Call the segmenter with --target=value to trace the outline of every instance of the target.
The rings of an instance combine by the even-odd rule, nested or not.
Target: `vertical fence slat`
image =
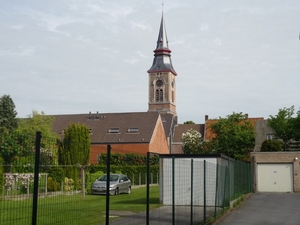
[[[38,204],[37,206],[38,200],[38,189],[39,175],[39,171],[40,153],[41,136],[41,132],[36,132],[35,152],[35,160],[34,179],[34,185],[33,198],[32,217],[32,225],[36,225],[37,223],[37,210]],[[28,183],[28,190],[29,192],[29,187],[30,185]]]

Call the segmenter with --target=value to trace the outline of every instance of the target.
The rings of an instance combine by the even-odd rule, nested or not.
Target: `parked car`
[[[110,174],[110,195],[117,195],[121,193],[125,193],[130,194],[131,192],[131,182],[129,178],[126,175],[122,174]],[[105,174],[97,179],[92,185],[92,189],[91,190],[92,194],[106,194],[106,187],[107,179],[107,175]]]

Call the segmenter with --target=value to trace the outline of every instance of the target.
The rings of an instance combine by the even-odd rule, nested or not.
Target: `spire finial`
[[[162,1],[162,15],[164,11],[164,5],[163,0]]]

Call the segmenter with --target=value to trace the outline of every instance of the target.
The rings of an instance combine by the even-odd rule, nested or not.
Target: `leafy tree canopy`
[[[282,151],[282,142],[278,140],[265,140],[262,144],[261,148],[261,152],[275,152]]]
[[[3,95],[0,99],[0,127],[4,127],[10,131],[12,131],[16,129],[17,127],[18,126],[16,117],[17,113],[15,109],[15,105],[12,99],[9,95]]]
[[[187,121],[183,123],[185,124],[195,124],[195,122],[190,120],[191,121]]]
[[[19,158],[25,156],[33,156],[34,150],[34,146],[35,140],[34,136],[29,136],[19,132],[17,130],[13,131],[11,131],[4,127],[0,128],[0,153],[6,164],[11,165],[13,161],[17,158]]]
[[[248,156],[249,152],[251,152],[255,145],[255,134],[253,125],[248,119],[247,115],[240,113],[234,113],[233,111],[233,115],[229,115],[225,118],[219,118],[218,121],[210,125],[210,129],[214,136],[211,142],[211,146],[214,152],[222,153],[230,157],[240,160],[245,160]]]
[[[28,118],[19,119],[18,131],[29,134],[35,135],[37,131],[41,132],[43,138],[48,137],[46,138],[51,138],[55,140],[59,136],[54,132],[52,132],[52,128],[53,124],[55,118],[52,116],[48,116],[43,112],[39,113],[36,111],[32,111],[32,115],[28,116]]]
[[[284,150],[288,149],[287,148],[288,142],[293,139],[299,140],[300,136],[300,112],[299,110],[296,117],[294,117],[295,111],[294,106],[289,107],[291,108],[287,108],[279,109],[278,115],[272,116],[270,114],[270,118],[268,120],[268,125],[273,129],[275,138],[282,139],[282,140],[284,144]]]
[[[25,134],[29,136],[35,136],[36,132],[40,131],[42,135],[41,144],[41,153],[40,164],[48,165],[53,164],[57,164],[58,159],[57,144],[59,138],[57,134],[54,132],[52,132],[53,123],[55,118],[51,116],[47,116],[44,112],[39,113],[36,111],[32,111],[32,115],[28,116],[28,118],[25,118],[19,119],[19,123],[17,131],[21,133]]]

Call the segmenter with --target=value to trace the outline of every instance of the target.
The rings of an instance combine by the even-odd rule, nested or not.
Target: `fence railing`
[[[0,163],[0,173],[3,178],[3,186],[0,190],[0,225],[17,225],[30,224],[34,225],[67,224],[96,224],[162,224],[166,222],[172,224],[192,224],[207,223],[210,218],[216,218],[223,213],[230,206],[230,201],[251,191],[251,168],[249,164],[240,162],[224,157],[218,157],[214,155],[207,156],[175,155],[161,155],[158,172],[156,167],[147,166],[146,172],[132,173],[126,173],[135,187],[130,195],[124,194],[117,196],[108,196],[110,200],[109,209],[107,209],[107,196],[91,194],[91,187],[96,178],[107,171],[94,171],[90,174],[88,166],[84,167],[84,174],[78,165],[54,165],[40,164],[38,179],[34,179],[35,166],[35,157],[26,158],[20,157],[14,162],[10,164]],[[78,172],[78,179],[73,179],[66,177],[61,178],[61,173],[67,168]],[[35,193],[35,184],[39,190]],[[148,158],[154,155],[149,153]],[[35,196],[38,201],[34,202]]]

